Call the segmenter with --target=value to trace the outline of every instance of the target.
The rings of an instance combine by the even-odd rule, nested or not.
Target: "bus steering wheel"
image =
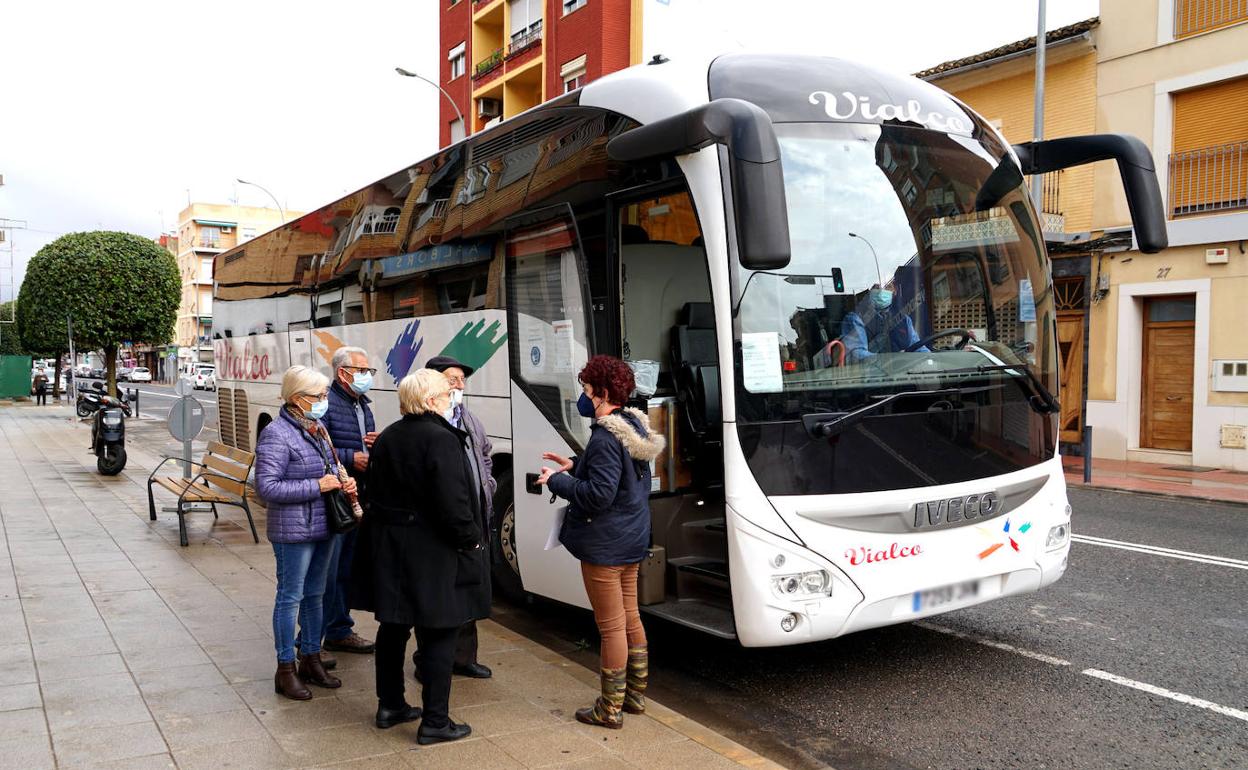
[[[960,350],[964,349],[969,342],[974,339],[974,335],[969,331],[965,329],[954,328],[942,330],[934,333],[906,347],[903,352],[914,352],[921,347],[930,347],[931,343],[939,339],[950,336],[960,335],[962,337],[955,346],[955,349]]]

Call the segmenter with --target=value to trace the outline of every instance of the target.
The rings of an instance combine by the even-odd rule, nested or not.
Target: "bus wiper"
[[[982,365],[974,367],[959,369],[947,370],[943,374],[1001,372],[1013,375],[1014,380],[1022,386],[1023,381],[1029,384],[1031,391],[1028,395],[1028,402],[1032,409],[1038,413],[1043,414],[1060,413],[1060,404],[1055,397],[1043,384],[1027,364],[1002,364],[1000,365]]]
[[[935,390],[908,391],[890,394],[876,401],[848,412],[841,413],[803,414],[803,424],[809,434],[816,437],[828,438],[837,435],[883,407],[903,398],[914,397],[945,397],[962,395],[966,390],[954,387]]]

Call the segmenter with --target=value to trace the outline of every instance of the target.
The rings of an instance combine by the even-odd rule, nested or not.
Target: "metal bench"
[[[194,503],[210,504],[215,520],[218,516],[217,505],[230,505],[242,508],[246,514],[255,542],[260,543],[246,496],[247,488],[246,483],[255,458],[255,454],[210,441],[201,462],[190,462],[198,472],[191,478],[166,476],[156,477],[164,464],[171,461],[186,462],[183,458],[171,456],[164,459],[149,476],[147,486],[150,520],[157,521],[153,489],[156,484],[177,495],[177,511],[179,518],[180,544],[188,546],[185,518]]]

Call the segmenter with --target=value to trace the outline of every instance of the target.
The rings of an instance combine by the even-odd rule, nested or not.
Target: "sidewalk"
[[[590,703],[597,690],[594,673],[489,620],[480,626],[481,659],[495,670],[492,680],[455,679],[451,704],[453,718],[473,725],[472,739],[431,747],[415,746],[415,723],[381,731],[371,724],[376,707],[371,656],[339,654],[340,691],[315,690],[314,700],[298,704],[273,694],[274,655],[270,628],[274,585],[272,552],[267,543],[254,544],[241,513],[197,514],[188,519],[191,546],[179,548],[176,515],[164,512],[156,523],[148,520],[144,481],[158,458],[136,442],[125,473],[112,479],[99,476],[87,448],[89,427],[71,422],[69,408],[0,407],[0,708],[0,767],[198,768],[397,767],[774,768],[776,764],[652,701],[646,716],[628,716],[624,730],[611,731],[575,723],[573,710]],[[371,616],[356,615],[363,636],[376,634]],[[419,704],[418,687],[409,679],[407,700]]]
[[[1152,463],[1132,462],[1093,458],[1091,484],[1083,484],[1083,458],[1063,456],[1062,460],[1067,483],[1071,487],[1098,488],[1200,499],[1209,501],[1248,504],[1248,473],[1216,469],[1201,469],[1188,466],[1168,466]]]

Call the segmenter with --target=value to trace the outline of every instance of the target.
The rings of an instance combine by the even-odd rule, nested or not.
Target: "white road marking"
[[[930,630],[968,640],[976,643],[1016,654],[1056,666],[1071,666],[1070,662],[1060,658],[1016,647],[1012,645],[932,623],[928,621],[916,621],[914,625]]]
[[[1120,685],[1171,699],[1184,704],[1194,706],[1237,719],[1248,721],[1248,712],[1215,703],[1199,698],[1123,677],[1096,669],[1088,668],[1079,673]],[[1057,667],[1067,667],[1073,665],[1067,660],[1017,647],[1009,644],[926,621],[916,621],[912,624],[925,629],[971,641],[981,645],[1009,652]]]
[[[1085,669],[1082,674],[1174,700],[1178,702],[1204,709],[1237,719],[1248,722],[1248,712],[1214,703],[1209,701],[1141,682],[1133,680],[1095,669]]]
[[[1237,559],[1183,551],[1157,546],[1133,543],[1077,534],[1072,534],[1071,538],[1073,542],[1112,548],[1183,560],[1248,570],[1248,561]]]

